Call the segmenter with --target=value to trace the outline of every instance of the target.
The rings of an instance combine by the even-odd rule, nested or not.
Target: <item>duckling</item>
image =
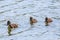
[[[32,18],[34,17],[30,17],[30,24],[32,25],[38,21],[35,19]]]
[[[19,26],[16,24],[11,24],[11,22],[9,21],[7,21],[7,25],[12,25],[9,27],[13,28],[17,28]]]
[[[48,24],[52,22],[52,19],[47,17],[45,18],[45,22],[46,26],[50,25]]]

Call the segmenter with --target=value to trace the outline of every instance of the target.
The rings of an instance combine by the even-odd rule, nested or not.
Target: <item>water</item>
[[[60,11],[59,13],[60,9],[60,0],[1,0],[0,3],[0,40],[21,40],[19,39],[24,40],[60,40]],[[12,34],[14,34],[16,35],[8,36],[7,31],[7,27],[6,23],[9,19],[11,22],[11,23],[15,23],[18,24],[19,27],[15,29],[12,30]],[[29,23],[29,17],[31,16],[36,19],[37,19],[38,22],[35,24],[34,23],[34,27],[30,29],[29,28],[31,27]],[[50,24],[51,25],[46,27],[44,23],[44,19],[45,17],[49,17],[53,19],[53,22]]]

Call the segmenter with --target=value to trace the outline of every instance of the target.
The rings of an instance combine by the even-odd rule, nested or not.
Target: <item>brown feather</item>
[[[10,24],[11,26],[11,28],[17,28],[19,26],[16,24]]]
[[[50,18],[48,18],[47,22],[48,20],[48,23],[52,22],[52,19]]]

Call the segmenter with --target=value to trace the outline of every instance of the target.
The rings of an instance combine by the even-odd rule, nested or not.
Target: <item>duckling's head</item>
[[[30,22],[32,19],[32,17],[30,17]]]
[[[46,17],[45,20],[45,26],[48,26],[48,17]]]
[[[45,20],[45,22],[49,22],[47,21],[48,19],[48,17],[46,17]]]
[[[9,21],[7,21],[7,25],[10,25],[12,23]]]

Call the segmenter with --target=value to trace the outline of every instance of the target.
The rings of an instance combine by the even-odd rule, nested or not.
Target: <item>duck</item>
[[[48,26],[49,24],[50,23],[54,21],[50,18],[46,17],[45,20],[45,25]]]
[[[10,37],[11,33],[11,32],[13,28],[17,28],[19,26],[16,24],[11,24],[11,22],[9,21],[7,21],[8,29],[8,33]]]
[[[10,25],[11,28],[17,28],[18,26],[18,24],[14,24],[14,22],[12,25],[10,21],[7,21],[7,25]]]
[[[33,25],[35,23],[37,23],[37,20],[32,17],[30,17],[30,24]]]

